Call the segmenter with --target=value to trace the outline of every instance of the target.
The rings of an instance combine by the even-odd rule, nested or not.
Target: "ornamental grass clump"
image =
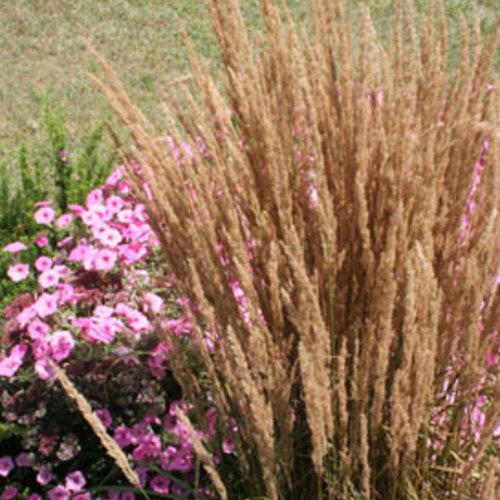
[[[165,116],[170,125],[170,153],[141,113],[133,106],[109,65],[96,53],[108,80],[97,80],[135,141],[127,154],[129,180],[146,205],[162,249],[165,262],[176,274],[183,293],[191,298],[191,321],[200,339],[212,338],[212,350],[202,341],[198,350],[189,350],[172,335],[171,367],[187,398],[195,405],[203,403],[207,390],[232,433],[242,479],[236,492],[231,490],[232,471],[218,471],[231,499],[244,495],[265,495],[269,498],[476,498],[483,492],[495,491],[495,440],[500,407],[497,379],[499,296],[497,292],[499,216],[499,87],[492,75],[492,61],[498,42],[499,29],[483,42],[476,23],[471,36],[464,20],[461,38],[461,63],[452,74],[445,73],[449,51],[444,2],[429,2],[428,14],[416,25],[411,1],[398,2],[394,28],[386,49],[381,45],[367,9],[361,8],[361,28],[356,32],[346,18],[342,0],[310,0],[311,33],[294,24],[284,2],[260,1],[267,38],[256,47],[249,39],[236,0],[206,0],[223,61],[223,77],[214,79],[187,40],[195,86],[185,85],[175,98],[166,90]]]

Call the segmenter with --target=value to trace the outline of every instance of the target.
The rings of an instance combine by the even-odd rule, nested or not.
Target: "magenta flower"
[[[0,376],[10,377],[14,375],[22,365],[28,346],[24,344],[16,344],[11,350],[9,355],[0,361]]]
[[[110,413],[108,409],[104,408],[100,408],[102,409],[97,409],[96,408],[95,413],[97,416],[101,421],[103,425],[106,429],[110,427],[112,424],[112,418]]]
[[[77,495],[72,496],[72,500],[92,500],[92,497],[90,493],[89,492],[85,492]]]
[[[156,493],[163,494],[167,494],[169,493],[170,485],[170,481],[167,477],[156,475],[150,482],[150,486],[152,490]]]
[[[28,500],[42,500],[42,497],[38,494],[34,493],[30,495],[27,499]]]
[[[12,281],[16,283],[22,281],[28,277],[29,273],[29,266],[26,264],[19,263],[9,267],[7,271],[8,276]]]
[[[53,488],[48,492],[48,496],[49,500],[69,500],[70,496],[70,493],[67,488],[62,485],[57,485],[57,486]]]
[[[33,464],[33,458],[34,460],[33,454],[30,454],[23,452],[19,454],[15,457],[15,462],[18,467],[31,467]]]
[[[59,217],[57,219],[55,223],[56,225],[59,229],[63,229],[71,225],[73,221],[73,215],[68,213],[64,214],[63,214]]]
[[[41,485],[44,486],[50,483],[54,477],[52,473],[50,468],[45,466],[42,466],[39,471],[36,477],[37,482]]]
[[[51,224],[54,219],[55,215],[55,211],[49,206],[46,206],[41,208],[34,213],[34,219],[38,224],[49,225]]]
[[[2,500],[11,500],[17,497],[17,496],[19,492],[18,488],[17,488],[13,486],[7,486],[3,492],[2,495]]]
[[[119,167],[113,171],[109,176],[104,184],[108,187],[112,187],[114,186],[122,179],[123,175]]]
[[[120,497],[120,500],[135,500],[135,494],[132,492],[123,492]]]
[[[35,244],[40,248],[44,247],[48,245],[48,238],[46,234],[42,234],[35,239]]]
[[[0,457],[0,476],[7,477],[12,469],[15,467],[14,462],[10,456],[2,456],[4,457]]]
[[[75,342],[70,332],[68,331],[55,331],[50,340],[50,345],[53,359],[59,362],[68,357],[75,345]]]
[[[2,251],[11,253],[16,254],[23,250],[27,250],[27,246],[23,243],[18,241],[16,241],[5,246]]]
[[[76,471],[67,475],[65,479],[66,489],[73,492],[79,492],[83,489],[86,484],[86,480],[81,471]]]

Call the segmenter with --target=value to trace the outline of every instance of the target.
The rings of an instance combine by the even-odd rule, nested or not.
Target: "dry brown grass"
[[[128,175],[140,196],[144,179],[150,184],[154,201],[145,199],[168,263],[199,310],[192,316],[201,340],[207,328],[217,336],[216,352],[210,355],[201,341],[198,357],[210,379],[212,398],[225,419],[235,416],[239,424],[238,456],[247,494],[266,494],[270,499],[311,497],[350,498],[357,491],[365,498],[437,498],[450,497],[476,498],[480,491],[495,491],[495,471],[478,481],[498,417],[500,400],[491,395],[484,431],[477,446],[459,441],[460,424],[485,370],[486,352],[498,350],[499,297],[497,289],[500,178],[498,140],[499,86],[488,92],[499,30],[484,42],[476,34],[470,54],[467,28],[462,33],[463,62],[450,80],[445,73],[448,50],[443,2],[433,2],[421,27],[414,23],[411,1],[399,1],[393,36],[387,52],[379,44],[367,10],[362,10],[363,26],[358,36],[347,21],[342,1],[310,0],[313,34],[307,35],[292,22],[285,7],[272,0],[261,0],[268,41],[257,49],[250,43],[235,0],[206,0],[224,62],[223,93],[189,44],[196,93],[186,84],[182,104],[167,95],[167,119],[182,126],[169,130],[177,142],[202,137],[212,156],[207,161],[195,148],[192,166],[179,168],[157,140],[153,128],[133,106],[109,65],[96,54],[108,81],[97,80],[134,140],[133,157],[141,164],[141,175],[128,163]],[[459,246],[461,223],[483,139],[489,139],[471,238]],[[202,387],[195,383],[185,351],[174,340],[174,371],[185,391],[196,404],[205,398]],[[430,461],[426,437],[434,414],[441,409],[450,415],[442,432],[445,446],[437,465]],[[441,391],[450,365],[461,367],[453,390],[455,399],[449,407]],[[237,279],[246,296],[249,321],[244,320],[229,284],[228,273]],[[217,249],[220,245],[229,252],[229,267],[222,264]],[[311,202],[311,185],[317,192],[317,202]],[[253,238],[252,259],[246,249]],[[494,387],[496,372],[488,373]]]

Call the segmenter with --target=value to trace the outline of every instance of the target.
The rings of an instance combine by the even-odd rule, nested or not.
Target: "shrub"
[[[82,205],[69,204],[70,213],[62,214],[46,202],[34,213],[34,220],[43,226],[54,246],[46,245],[32,266],[26,264],[24,244],[13,242],[4,249],[10,260],[8,275],[12,281],[29,282],[29,291],[18,296],[5,310],[6,322],[1,339],[5,351],[0,361],[0,414],[4,422],[0,439],[0,475],[8,477],[4,497],[15,498],[17,494],[34,499],[44,491],[51,498],[69,498],[70,494],[86,495],[79,500],[109,493],[109,498],[131,499],[140,492],[152,498],[164,498],[166,494],[204,498],[212,496],[200,464],[195,458],[193,443],[202,439],[212,447],[212,454],[204,458],[210,463],[231,452],[230,441],[218,447],[214,439],[218,429],[217,415],[207,398],[198,410],[205,414],[207,427],[195,431],[182,421],[185,413],[196,419],[195,408],[182,401],[182,392],[170,375],[168,363],[170,348],[163,338],[164,330],[169,329],[187,346],[196,347],[189,321],[184,312],[185,302],[174,295],[172,279],[158,260],[158,243],[147,221],[144,207],[130,196],[130,187],[121,178],[121,169],[116,169],[103,186],[90,192]]]
[[[415,26],[411,2],[398,2],[394,32],[387,51],[379,44],[367,10],[362,8],[362,29],[355,34],[344,15],[343,1],[311,1],[312,34],[303,34],[274,0],[261,1],[268,39],[256,51],[249,41],[235,0],[206,0],[225,68],[222,92],[190,47],[197,95],[186,88],[183,102],[168,96],[167,119],[181,126],[170,129],[178,158],[166,155],[151,125],[134,108],[110,67],[97,53],[108,82],[97,80],[134,140],[133,158],[141,165],[140,171],[128,161],[127,170],[135,191],[145,203],[160,242],[166,265],[178,275],[180,289],[194,304],[190,319],[200,339],[208,329],[214,340],[214,353],[204,348],[186,352],[185,346],[171,335],[173,372],[189,401],[198,406],[205,398],[205,387],[195,383],[201,365],[210,383],[210,394],[228,430],[233,416],[239,424],[235,444],[242,483],[233,491],[228,470],[218,469],[230,497],[265,494],[270,498],[409,498],[478,497],[494,490],[493,442],[500,409],[495,380],[498,346],[497,239],[499,232],[498,201],[498,87],[491,79],[492,58],[498,43],[498,30],[484,43],[476,36],[470,48],[467,27],[462,32],[460,67],[451,75],[444,73],[448,54],[445,11],[442,1],[437,26],[434,1],[421,26]],[[471,414],[481,400],[481,425],[472,424]],[[150,186],[151,196],[146,196],[144,181]]]

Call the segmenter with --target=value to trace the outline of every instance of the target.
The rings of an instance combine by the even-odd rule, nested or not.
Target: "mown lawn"
[[[217,50],[202,0],[0,0],[0,159],[7,159],[21,139],[35,144],[43,139],[39,121],[40,97],[46,93],[54,101],[63,104],[70,134],[76,139],[110,112],[108,103],[101,93],[87,78],[87,73],[96,67],[80,41],[85,37],[91,40],[116,68],[131,96],[159,128],[162,124],[158,104],[161,98],[159,88],[189,73],[189,65],[177,23],[177,16],[183,19],[198,50],[216,66],[217,62]],[[461,11],[470,22],[473,4],[477,6],[483,32],[489,32],[499,18],[500,11],[495,0],[446,0],[454,44],[458,47],[458,24]],[[350,11],[356,4],[367,3],[371,6],[378,27],[383,32],[390,28],[394,9],[394,0],[348,0]],[[258,10],[259,0],[241,0],[245,16],[255,35],[260,29]],[[307,8],[307,0],[287,0],[297,18],[303,18]],[[419,10],[428,2],[419,0],[416,3]]]

